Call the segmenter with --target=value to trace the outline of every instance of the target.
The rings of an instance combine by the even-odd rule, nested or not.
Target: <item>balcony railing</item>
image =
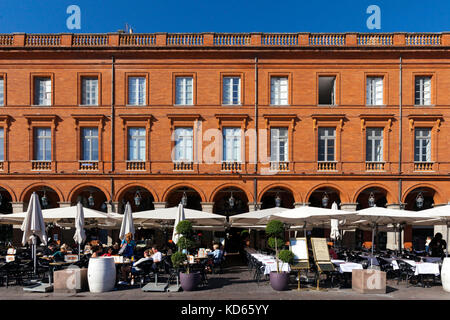
[[[271,161],[270,164],[270,170],[273,171],[278,171],[285,172],[289,171],[289,162],[285,161]]]
[[[317,164],[317,170],[320,171],[337,171],[337,162],[323,161],[319,161]]]
[[[44,161],[36,160],[32,160],[31,162],[32,166],[32,170],[39,171],[50,171],[51,169],[51,161]]]
[[[134,161],[130,160],[132,161],[126,161],[126,170],[129,171],[145,171],[145,161]]]
[[[173,165],[174,165],[173,170],[176,171],[192,171],[193,169],[193,162],[174,162]]]
[[[385,169],[385,163],[383,162],[366,162],[365,167],[366,171],[384,171]]]
[[[82,171],[98,171],[99,165],[98,166],[98,161],[87,161],[81,160],[83,161],[79,161],[79,170]]]
[[[241,162],[237,162],[225,161],[223,163],[222,161],[221,170],[224,171],[241,171]]]
[[[433,162],[415,162],[414,165],[414,171],[425,172],[434,171],[433,168]]]
[[[17,47],[134,47],[189,47],[208,46],[223,47],[230,46],[253,47],[290,47],[294,46],[305,47],[334,47],[339,46],[362,47],[387,47],[391,46],[416,47],[423,47],[450,46],[450,32],[423,34],[415,33],[395,33],[389,34],[367,33],[335,33],[325,34],[303,33],[237,33],[233,34],[223,33],[180,33],[176,34],[164,33],[131,34],[125,33],[91,34],[25,34],[21,33],[9,34],[0,34],[0,47],[12,46]]]

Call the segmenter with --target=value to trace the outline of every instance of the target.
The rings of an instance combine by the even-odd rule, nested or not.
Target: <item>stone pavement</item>
[[[224,274],[208,275],[209,284],[208,288],[200,288],[196,291],[190,292],[166,292],[162,293],[152,292],[142,292],[138,286],[123,286],[114,291],[97,294],[86,292],[75,294],[53,293],[27,293],[23,291],[22,287],[13,285],[8,288],[0,287],[0,300],[19,300],[23,299],[40,300],[137,300],[243,300],[410,300],[414,299],[429,300],[445,300],[450,299],[450,293],[445,292],[439,284],[430,288],[414,287],[407,287],[405,283],[396,284],[396,281],[388,280],[388,294],[360,294],[348,289],[330,289],[324,292],[310,291],[297,292],[295,284],[292,284],[292,290],[281,292],[274,291],[266,280],[257,284],[246,266],[233,266],[224,269]]]

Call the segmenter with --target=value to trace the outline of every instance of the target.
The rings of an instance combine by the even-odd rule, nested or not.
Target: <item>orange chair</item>
[[[364,242],[362,246],[366,249],[371,249],[372,245],[372,242],[371,241],[368,241]]]
[[[412,244],[412,242],[404,242],[404,249],[409,250],[407,251],[411,251],[413,247]]]

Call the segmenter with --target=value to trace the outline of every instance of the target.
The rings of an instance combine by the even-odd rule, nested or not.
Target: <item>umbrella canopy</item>
[[[172,240],[176,245],[181,235],[177,233],[176,228],[179,222],[185,220],[185,216],[183,204],[182,206],[181,202],[178,206],[177,216],[174,223],[173,235],[172,236]]]
[[[134,229],[133,217],[130,203],[128,202],[127,202],[123,216],[122,222],[120,230],[119,237],[122,241],[124,239],[126,234],[128,233],[132,233],[134,239],[135,227]]]
[[[47,243],[46,233],[44,220],[42,214],[41,208],[37,194],[33,192],[29,203],[27,212],[21,228],[23,232],[22,244],[24,245],[28,242],[35,244],[35,236],[39,237],[44,245],[48,244]]]
[[[340,239],[339,226],[339,220],[337,219],[331,219],[330,221],[331,225],[330,237],[333,241],[334,240]],[[332,206],[331,207],[332,210],[338,210],[338,206],[336,202],[333,202]]]
[[[275,207],[273,208],[263,209],[236,215],[230,216],[230,223],[231,221],[233,227],[235,226],[239,226],[239,224],[256,224],[262,219],[274,214],[283,212],[289,210],[294,210],[280,207]]]
[[[84,211],[81,202],[77,202],[77,214],[75,220],[75,226],[76,230],[73,239],[74,239],[76,243],[81,244],[85,241],[86,237],[85,231],[84,228]]]
[[[406,210],[402,210],[379,207],[376,206],[356,211],[356,216],[361,220],[357,221],[360,224],[371,224],[384,225],[400,223],[400,224],[411,223],[415,221],[426,219],[430,219],[429,215],[421,214],[426,210],[419,212],[412,211]]]
[[[178,207],[173,207],[169,208],[162,208],[153,210],[143,211],[138,212],[134,214],[134,219],[135,223],[142,226],[149,225],[157,225],[165,221],[169,221],[172,225],[172,220],[176,220],[178,213]],[[223,226],[226,221],[226,217],[221,215],[191,209],[183,208],[185,216],[185,220],[188,220],[192,222],[193,226]]]

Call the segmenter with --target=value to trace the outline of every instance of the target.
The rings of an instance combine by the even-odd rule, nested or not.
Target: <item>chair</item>
[[[405,281],[407,285],[409,281],[415,277],[415,271],[413,267],[409,264],[408,263],[401,260],[398,260],[397,262],[399,267],[398,274],[397,284],[399,284],[400,281],[403,280],[403,276],[405,279]]]
[[[153,266],[153,261],[151,260],[141,262],[138,266],[139,269],[132,271],[132,275],[138,278],[141,289],[145,283],[146,277],[150,278],[154,271]]]

